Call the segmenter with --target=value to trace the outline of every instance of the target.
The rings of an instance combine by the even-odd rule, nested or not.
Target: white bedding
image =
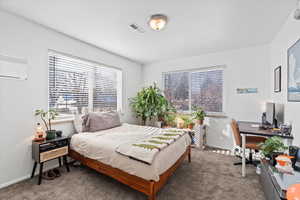
[[[138,139],[149,137],[149,135],[154,134],[159,130],[158,128],[132,125],[124,123],[122,126],[110,129],[92,133],[86,132],[73,135],[71,141],[71,149],[72,149],[84,156],[101,162],[124,171],[130,174],[149,180],[159,181],[159,175],[163,173],[173,165],[186,150],[187,146],[192,142],[188,134],[182,137],[168,147],[162,150],[156,157],[152,165],[149,165],[129,158],[116,152],[115,149],[120,145],[124,143],[129,142],[129,138],[135,137]]]

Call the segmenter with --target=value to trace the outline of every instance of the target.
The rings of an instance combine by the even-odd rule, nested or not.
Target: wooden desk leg
[[[242,136],[242,177],[245,177],[246,175],[246,156],[245,152],[246,148],[246,136],[245,134],[241,134]]]
[[[58,158],[59,162],[59,167],[63,166],[62,165],[61,161],[61,157]]]
[[[69,166],[67,160],[67,156],[63,156],[64,165],[66,166],[67,172],[70,172]]]
[[[41,162],[43,163],[40,163],[39,177],[38,181],[38,185],[40,185],[42,181],[43,169],[43,164],[45,163]]]
[[[34,176],[37,164],[37,162],[34,162],[33,170],[32,171],[31,178],[35,177]]]

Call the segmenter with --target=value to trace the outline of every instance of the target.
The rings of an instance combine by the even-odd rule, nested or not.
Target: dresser
[[[32,157],[34,161],[34,164],[31,176],[31,178],[33,178],[35,174],[36,168],[38,164],[40,165],[39,172],[38,185],[40,185],[41,184],[43,171],[44,163],[51,160],[56,159],[58,159],[59,165],[59,166],[63,166],[62,165],[61,159],[63,159],[63,162],[68,172],[70,171],[69,168],[67,161],[67,156],[69,152],[69,145],[70,137],[59,137],[51,140],[39,141],[40,142],[33,141],[32,144]]]
[[[293,174],[282,173],[277,170],[274,166],[270,165],[268,161],[262,159],[261,163],[261,167],[260,182],[261,182],[264,193],[267,200],[286,200],[286,192],[289,186],[294,185],[292,184],[300,183],[300,172],[294,171]]]

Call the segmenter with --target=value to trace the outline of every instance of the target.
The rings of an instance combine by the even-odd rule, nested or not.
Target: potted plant
[[[183,120],[184,124],[184,128],[194,129],[193,128],[194,124],[192,119],[188,116],[186,115],[182,115],[180,118]]]
[[[45,111],[42,109],[37,109],[35,112],[35,116],[40,116],[40,117],[44,124],[46,128],[46,138],[47,140],[54,139],[56,136],[56,130],[53,130],[52,127],[51,121],[55,119],[58,115],[57,111],[56,111],[52,109],[47,110],[49,111]]]
[[[164,117],[164,125],[168,127],[174,127],[176,126],[176,122],[175,121],[176,117],[175,113],[166,113],[166,115]]]
[[[205,111],[200,107],[195,107],[194,110],[196,110],[192,113],[193,119],[194,119],[196,120],[198,124],[202,125],[205,117],[206,115]]]
[[[259,144],[262,153],[265,157],[270,159],[271,164],[275,165],[276,164],[276,160],[275,159],[278,155],[283,154],[286,149],[288,149],[288,147],[283,144],[282,138],[276,136],[268,138],[264,143]]]
[[[187,119],[185,122],[188,129],[193,129],[193,128],[195,124],[192,119],[188,118]]]
[[[144,88],[138,92],[136,97],[132,98],[130,104],[133,110],[136,114],[136,116],[142,120],[142,125],[145,125],[147,120],[150,120],[160,118],[161,121],[163,115],[168,112],[171,108],[171,106],[168,101],[162,94],[161,90],[157,87],[155,83],[153,84],[155,85]]]

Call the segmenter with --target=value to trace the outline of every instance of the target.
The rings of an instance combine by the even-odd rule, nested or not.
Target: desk
[[[275,132],[270,129],[264,130],[259,127],[260,123],[255,122],[251,122],[239,121],[238,124],[240,133],[242,137],[242,176],[245,177],[246,175],[246,157],[245,153],[246,139],[246,135],[259,136],[269,137],[276,136],[291,140],[293,139],[293,136],[291,135],[283,135]],[[253,125],[258,125],[254,127]]]

